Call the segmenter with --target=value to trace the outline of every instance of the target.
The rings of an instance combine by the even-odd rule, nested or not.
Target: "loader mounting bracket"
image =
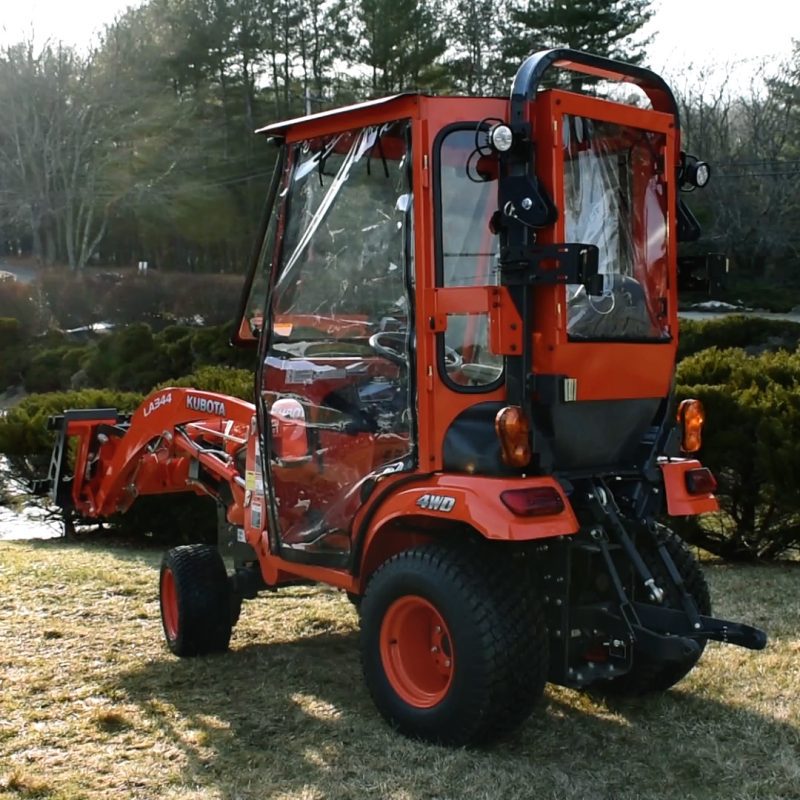
[[[31,486],[31,493],[40,496],[49,496],[54,503],[66,511],[74,507],[71,489],[73,477],[68,477],[70,472],[67,461],[69,450],[67,446],[69,422],[74,421],[86,421],[105,420],[115,431],[117,424],[128,422],[128,415],[121,415],[113,408],[105,409],[89,409],[67,410],[61,415],[48,417],[47,428],[58,432],[46,478],[32,481]]]

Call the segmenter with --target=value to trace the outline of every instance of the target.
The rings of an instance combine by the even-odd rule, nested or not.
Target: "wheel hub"
[[[380,638],[380,649],[385,673],[393,689],[403,701],[418,708],[430,708],[441,702],[448,693],[453,680],[455,659],[450,632],[441,613],[428,601],[422,597],[409,595],[394,601],[387,611],[382,622]]]

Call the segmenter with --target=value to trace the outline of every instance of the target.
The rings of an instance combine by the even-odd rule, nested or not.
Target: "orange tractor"
[[[226,651],[244,599],[297,583],[318,582],[342,589],[359,608],[364,679],[381,715],[407,735],[452,744],[487,741],[527,718],[547,682],[625,694],[666,690],[693,669],[709,639],[760,650],[767,637],[756,628],[711,617],[708,588],[698,564],[683,542],[658,520],[717,510],[714,476],[693,457],[700,446],[704,412],[697,401],[675,404],[672,391],[678,332],[678,240],[697,236],[697,225],[678,192],[707,182],[709,167],[681,151],[677,105],[665,82],[648,70],[563,48],[534,54],[517,71],[510,99],[403,94],[267,126],[259,132],[278,152],[262,227],[246,282],[232,343],[255,349],[254,403],[191,388],[155,390],[131,417],[112,409],[70,410],[51,421],[59,433],[46,486],[54,500],[76,518],[96,518],[127,509],[140,494],[190,491],[215,497],[220,509],[219,544],[175,547],[164,555],[160,579],[161,615],[168,648],[179,657]],[[640,86],[651,108],[590,95],[579,88],[588,77]],[[566,72],[581,76],[571,91],[543,87],[543,78]]]

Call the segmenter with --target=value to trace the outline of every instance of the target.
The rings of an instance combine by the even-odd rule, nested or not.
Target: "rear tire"
[[[232,629],[232,606],[228,579],[222,558],[215,547],[200,544],[173,548],[166,552],[162,560],[160,576],[160,602],[162,623],[167,645],[173,654],[184,657],[227,651]]]
[[[522,572],[509,560],[498,558],[482,550],[453,549],[439,545],[427,545],[402,552],[388,560],[371,578],[361,606],[361,648],[364,679],[376,706],[388,722],[410,737],[451,745],[478,743],[500,737],[524,721],[543,692],[548,665],[548,640],[541,609]]]
[[[665,691],[683,679],[697,664],[706,646],[706,639],[699,639],[700,652],[682,661],[660,661],[634,652],[633,668],[625,675],[594,685],[602,691],[619,696],[636,696]],[[657,535],[672,558],[684,582],[686,590],[692,597],[700,614],[706,616],[711,614],[710,593],[703,573],[697,561],[686,544],[676,533],[662,526]],[[640,553],[656,582],[665,592],[664,605],[669,608],[682,610],[681,594],[672,582],[654,543],[648,539],[647,546],[640,545]]]

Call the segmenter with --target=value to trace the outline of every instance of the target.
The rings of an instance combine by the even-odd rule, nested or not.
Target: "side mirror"
[[[725,288],[727,276],[729,269],[729,259],[723,254],[711,254],[699,256],[684,256],[678,258],[678,292],[703,292],[713,295],[718,291]]]

